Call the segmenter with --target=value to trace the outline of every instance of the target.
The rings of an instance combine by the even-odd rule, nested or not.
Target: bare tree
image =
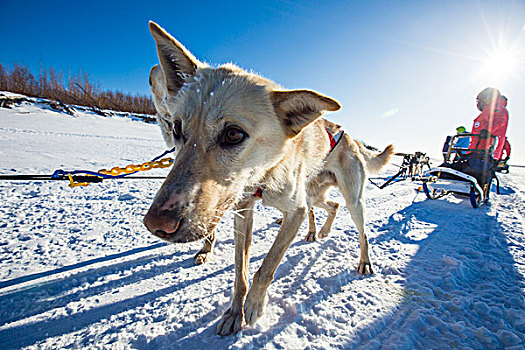
[[[8,77],[7,72],[3,65],[1,63],[0,66],[0,90],[8,90]]]
[[[120,91],[101,91],[89,78],[88,73],[81,70],[76,74],[72,75],[70,70],[68,73],[67,83],[64,82],[63,73],[53,68],[46,69],[41,62],[40,69],[40,73],[37,80],[33,75],[28,67],[15,63],[12,69],[6,69],[0,63],[0,90],[5,90],[23,94],[34,97],[40,97],[55,100],[64,103],[82,105],[90,107],[95,110],[104,109],[110,109],[127,112],[146,114],[155,114],[154,106],[151,97],[146,95],[134,95],[126,94]]]

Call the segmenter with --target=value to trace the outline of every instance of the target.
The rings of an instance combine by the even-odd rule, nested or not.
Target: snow
[[[358,235],[347,210],[342,204],[329,237],[314,243],[305,243],[306,221],[284,258],[269,289],[269,303],[261,320],[234,336],[222,337],[215,335],[215,326],[230,302],[234,280],[232,214],[226,214],[218,228],[216,251],[211,262],[196,267],[192,256],[200,247],[201,242],[169,246],[147,232],[141,221],[162,181],[158,180],[108,181],[83,188],[69,188],[66,182],[0,182],[0,342],[2,349],[34,348],[242,349],[246,348],[285,349],[450,349],[479,349],[496,348],[523,349],[525,342],[524,276],[525,272],[525,168],[511,168],[511,174],[500,176],[503,194],[492,193],[489,205],[473,210],[468,200],[452,196],[432,202],[416,191],[417,185],[406,181],[381,190],[367,185],[367,226],[375,275],[359,276],[353,271],[359,255]],[[74,117],[28,103],[9,109],[0,108],[0,174],[50,174],[55,168],[96,170],[146,161],[163,152],[164,146],[158,126],[116,116],[102,117],[82,110]],[[259,204],[256,208],[250,275],[254,274],[280,228],[274,222],[281,214]],[[322,210],[316,210],[318,228],[327,216]],[[155,169],[146,175],[166,175],[167,169]],[[337,191],[331,192],[332,200],[345,204]],[[386,174],[396,172],[392,164]]]

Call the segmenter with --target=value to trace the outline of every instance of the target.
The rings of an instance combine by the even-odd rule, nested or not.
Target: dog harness
[[[328,158],[328,157],[335,148],[337,145],[341,140],[343,135],[344,135],[344,131],[342,130],[341,130],[336,134],[335,135],[326,129],[325,130],[328,135],[330,143],[330,150],[326,158]],[[254,193],[253,196],[256,197],[262,198],[263,191],[261,187],[259,186]]]
[[[343,134],[344,136],[344,132],[345,131],[341,130],[336,134],[334,135],[331,133],[326,129],[325,129],[329,137],[330,141],[331,148],[327,156],[328,157],[333,150],[335,148],[342,138]]]

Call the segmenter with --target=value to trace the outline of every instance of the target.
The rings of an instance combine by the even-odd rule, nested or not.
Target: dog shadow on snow
[[[180,270],[191,269],[202,269],[203,267],[194,265],[192,253],[179,251],[169,254],[159,253],[141,257],[72,274],[66,277],[39,283],[9,291],[0,295],[0,332],[0,343],[3,349],[16,349],[36,344],[48,338],[67,334],[84,328],[125,311],[140,308],[165,296],[176,292],[192,284],[197,284],[205,280],[228,272],[233,273],[234,268],[232,264],[216,270],[212,268],[192,279],[178,280],[163,288],[141,295],[100,306],[96,306],[84,311],[74,312],[68,308],[71,303],[82,302],[96,296],[114,292],[118,288],[123,287],[167,273],[176,273]],[[88,265],[91,261],[73,265],[48,272],[35,274],[5,282],[7,287],[42,277],[48,276]],[[115,254],[115,259],[136,253],[136,249],[126,253]],[[39,317],[35,321],[22,324],[18,322],[35,316]],[[36,316],[46,312],[53,313],[52,319]],[[107,258],[93,259],[93,263],[109,260]],[[164,243],[151,245],[152,249],[161,247]],[[199,302],[198,298],[185,302]],[[120,275],[116,280],[109,276]],[[54,311],[55,309],[64,310],[62,313]],[[264,257],[260,256],[253,259],[258,260]],[[87,337],[86,344],[90,341]]]
[[[1,349],[16,349],[36,344],[48,338],[59,336],[74,332],[128,310],[138,309],[163,297],[183,289],[193,284],[198,284],[208,279],[228,273],[233,275],[234,267],[233,263],[217,269],[213,265],[195,266],[193,256],[194,252],[186,252],[179,250],[173,253],[153,252],[148,255],[105,266],[92,268],[86,271],[74,272],[65,277],[38,282],[40,278],[49,277],[102,262],[106,262],[163,247],[167,243],[158,243],[153,245],[70,265],[1,282],[0,288],[14,287],[14,289],[0,294],[0,333]],[[176,280],[165,287],[145,294],[76,312],[69,310],[69,304],[78,302],[82,303],[97,296],[115,292],[115,290],[167,273],[174,273],[189,269],[199,270],[195,278]],[[203,319],[217,319],[224,310],[220,309],[204,315]],[[134,342],[135,347],[143,348],[145,343],[143,338],[139,334]],[[182,323],[184,332],[195,327],[195,322]],[[220,240],[219,245],[233,245],[233,239]],[[201,302],[200,298],[188,298],[183,301],[189,303]],[[264,259],[264,254],[252,257],[253,262]],[[54,314],[52,318],[38,317],[45,312]],[[20,324],[20,321],[29,320],[36,315],[37,321]],[[254,232],[254,234],[276,225],[270,222],[266,227]],[[15,287],[33,280],[38,281],[28,286]],[[206,296],[211,297],[216,294],[222,294],[226,291],[222,289]],[[86,346],[94,339],[85,338]],[[161,319],[152,321],[164,321]]]
[[[380,317],[366,327],[366,332],[359,332],[344,348],[377,348],[386,346],[390,348],[453,348],[465,346],[476,348],[499,348],[524,344],[525,302],[523,292],[525,279],[516,269],[516,262],[508,249],[516,249],[512,242],[507,240],[505,233],[517,229],[503,224],[500,214],[491,210],[490,204],[477,209],[471,208],[468,198],[455,203],[447,200],[427,200],[416,202],[404,209],[391,215],[386,223],[377,229],[380,234],[370,239],[370,244],[377,247],[384,243],[395,240],[417,246],[417,251],[404,269],[393,270],[384,265],[380,274],[401,274],[405,279],[400,292],[401,300],[390,315]],[[502,195],[510,195],[516,193],[511,189],[503,188]],[[515,203],[518,207],[524,203]],[[513,201],[507,197],[506,202]]]

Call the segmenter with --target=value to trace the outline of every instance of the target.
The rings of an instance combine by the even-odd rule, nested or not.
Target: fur
[[[322,172],[309,182],[307,188],[307,194],[310,201],[310,209],[308,214],[309,224],[308,233],[304,239],[311,242],[319,238],[327,238],[339,207],[338,203],[330,201],[326,198],[327,191],[332,187],[337,185],[335,177],[330,172]],[[154,103],[157,113],[156,117],[163,137],[168,148],[173,148],[180,149],[183,144],[180,140],[176,140],[173,135],[173,122],[166,105],[166,98],[168,95],[164,75],[159,65],[155,65],[151,70],[150,74],[149,81],[154,99]],[[356,141],[361,151],[364,155],[367,164],[367,168],[370,173],[376,173],[387,163],[392,150],[390,145],[385,151],[379,155],[374,154],[367,149],[360,143]],[[199,265],[209,261],[212,255],[216,237],[214,230],[205,239],[202,249],[197,252],[194,257],[195,264]],[[318,234],[316,229],[315,218],[313,207],[323,208],[328,214],[327,219]],[[341,126],[324,119],[323,120],[325,129],[332,134],[336,134],[341,130]],[[275,222],[281,224],[282,218]]]
[[[310,90],[285,90],[273,82],[230,65],[213,68],[201,63],[180,43],[155,23],[150,22],[150,28],[156,43],[167,92],[165,102],[171,123],[181,126],[174,136],[181,143],[173,167],[157,194],[143,222],[151,233],[170,242],[188,242],[210,237],[226,210],[233,207],[237,214],[234,220],[235,254],[235,281],[231,307],[224,314],[217,327],[218,334],[225,335],[237,332],[246,324],[253,324],[262,315],[267,300],[266,291],[281,260],[314,203],[325,202],[323,188],[335,185],[341,192],[359,233],[360,257],[356,270],[361,274],[372,273],[365,228],[363,192],[367,171],[378,169],[388,161],[394,149],[390,146],[377,156],[362,150],[362,145],[345,135],[331,153],[326,127],[337,127],[320,117],[324,111],[335,111],[341,107],[335,100]],[[248,280],[249,254],[252,234],[254,202],[259,199],[252,195],[257,187],[263,188],[262,202],[283,212],[283,222],[275,240],[249,287]]]

